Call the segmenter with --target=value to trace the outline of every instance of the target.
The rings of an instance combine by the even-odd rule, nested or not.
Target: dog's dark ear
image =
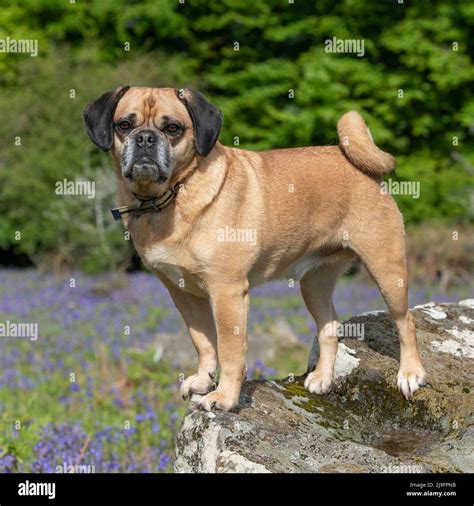
[[[206,98],[200,93],[196,91],[188,89],[176,90],[178,98],[184,103],[193,122],[195,143],[198,154],[202,156],[207,156],[216,143],[220,133],[223,117],[223,113],[216,107],[208,102]]]
[[[113,117],[118,103],[123,96],[130,88],[130,86],[120,86],[113,90],[104,94],[94,102],[88,105],[82,113],[83,122],[87,133],[94,144],[103,151],[108,151],[112,148],[113,142]]]

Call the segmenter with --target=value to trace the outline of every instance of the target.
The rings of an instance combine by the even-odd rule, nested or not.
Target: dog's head
[[[201,93],[187,89],[179,90],[168,88],[151,88],[120,86],[114,90],[106,93],[94,102],[88,105],[83,113],[84,126],[93,143],[103,151],[112,151],[120,165],[121,175],[128,184],[131,190],[138,193],[146,187],[148,193],[159,191],[166,187],[173,175],[188,165],[196,154],[203,157],[207,156],[217,142],[222,122],[222,114],[220,110],[208,102]]]

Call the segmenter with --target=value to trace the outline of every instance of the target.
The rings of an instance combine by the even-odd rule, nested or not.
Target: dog
[[[115,217],[122,219],[145,266],[161,279],[186,323],[198,356],[198,371],[180,384],[183,399],[194,393],[202,395],[198,403],[206,410],[230,410],[238,404],[242,384],[246,376],[247,324],[250,288],[274,279],[287,277],[299,281],[304,301],[318,328],[319,359],[315,368],[308,371],[304,386],[313,394],[326,394],[331,388],[338,343],[338,317],[332,301],[336,280],[358,257],[375,280],[395,322],[400,339],[400,365],[397,382],[400,391],[408,399],[426,382],[417,342],[415,326],[407,304],[407,271],[402,217],[392,197],[381,190],[382,177],[395,168],[394,158],[377,147],[362,117],[354,111],[343,114],[337,126],[340,145],[286,149],[255,152],[223,146],[218,140],[224,115],[200,93],[189,89],[155,88],[120,86],[87,106],[82,115],[86,132],[97,147],[112,154],[117,178],[119,208],[114,210]],[[214,390],[218,361],[220,369],[218,385]]]

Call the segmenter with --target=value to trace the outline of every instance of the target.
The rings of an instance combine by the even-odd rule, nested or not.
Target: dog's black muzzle
[[[124,177],[131,181],[149,181],[161,184],[165,183],[169,178],[171,174],[171,168],[168,142],[163,133],[150,130],[141,130],[135,134],[126,147],[123,154],[123,160],[125,161],[123,173]]]

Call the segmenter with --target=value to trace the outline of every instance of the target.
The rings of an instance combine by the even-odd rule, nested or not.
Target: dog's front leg
[[[237,284],[228,284],[208,287],[211,299],[211,303],[217,332],[218,346],[218,356],[220,367],[220,376],[217,389],[201,399],[200,404],[203,408],[209,411],[214,407],[226,411],[230,410],[238,404],[242,382],[245,378],[246,372],[245,356],[247,349],[247,319],[249,298],[248,293],[248,282]]]
[[[198,297],[185,292],[181,289],[177,288],[166,280],[164,282],[177,308],[180,312],[187,326],[198,355],[198,372],[192,375],[183,380],[181,384],[180,391],[184,400],[194,393],[201,394],[205,394],[211,390],[214,383],[217,366],[217,353],[216,346],[217,342],[216,333],[210,302],[208,299]]]

